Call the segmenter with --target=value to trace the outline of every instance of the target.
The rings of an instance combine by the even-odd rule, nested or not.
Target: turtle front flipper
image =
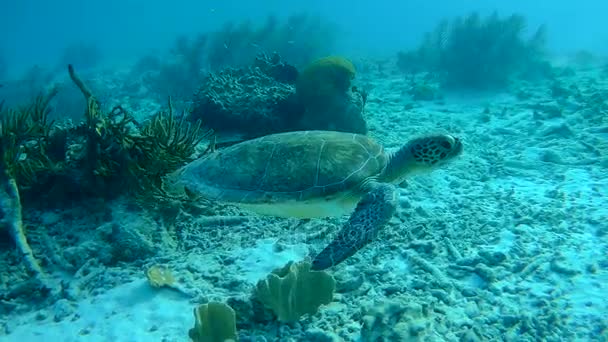
[[[398,203],[397,196],[397,190],[392,184],[384,183],[374,185],[373,189],[366,194],[360,201],[348,221],[338,233],[332,242],[322,251],[317,255],[313,262],[312,270],[323,270],[340,263],[358,251],[376,238],[379,232],[389,221],[395,212]]]

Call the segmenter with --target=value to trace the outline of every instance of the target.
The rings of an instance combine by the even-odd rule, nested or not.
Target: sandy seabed
[[[585,70],[557,79],[566,86],[576,84],[583,96],[554,99],[547,84],[521,84],[508,93],[487,95],[446,93],[435,101],[412,101],[408,94],[409,83],[401,74],[362,73],[357,80],[371,88],[365,111],[371,135],[389,150],[397,148],[413,137],[437,132],[454,134],[464,141],[464,153],[459,159],[432,173],[416,175],[400,186],[400,209],[378,240],[330,271],[338,282],[336,297],[316,314],[289,326],[272,321],[239,324],[239,338],[244,341],[567,341],[608,341],[608,117],[585,101],[597,92],[608,93],[608,77],[597,70]],[[118,200],[99,214],[91,214],[91,207],[49,212],[26,213],[35,224],[30,235],[42,237],[32,244],[36,255],[46,254],[55,276],[70,284],[62,297],[47,306],[20,301],[3,303],[9,314],[0,318],[0,341],[186,341],[194,324],[193,307],[207,300],[247,299],[255,283],[276,268],[321,250],[346,218],[306,221],[258,217],[229,207],[221,210],[221,218],[184,212],[173,222],[161,221]],[[103,239],[118,227],[132,228],[149,237],[149,257],[113,264],[109,261],[116,248]],[[178,282],[177,289],[155,289],[148,285],[143,270],[156,263],[170,267]],[[0,268],[3,286],[17,279],[18,257],[5,251]],[[125,253],[140,253],[122,245]]]

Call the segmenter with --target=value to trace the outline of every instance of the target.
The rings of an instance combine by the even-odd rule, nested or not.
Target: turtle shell
[[[378,175],[387,164],[388,159],[382,147],[365,135],[328,131],[299,131],[270,135],[246,141],[212,153],[185,166],[180,172],[180,182],[191,191],[210,199],[234,203],[247,203],[254,204],[312,200],[323,198],[329,200],[351,190],[357,190],[366,179]]]

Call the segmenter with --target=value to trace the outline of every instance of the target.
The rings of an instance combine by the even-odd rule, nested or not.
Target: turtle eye
[[[452,145],[451,143],[447,141],[444,141],[439,144],[444,148],[448,150],[452,149]]]

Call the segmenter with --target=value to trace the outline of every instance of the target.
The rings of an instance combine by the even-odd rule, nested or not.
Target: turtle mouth
[[[451,136],[449,137],[453,139],[452,150],[453,151],[451,155],[456,156],[462,153],[463,149],[463,145],[461,139],[460,139],[457,137]]]

